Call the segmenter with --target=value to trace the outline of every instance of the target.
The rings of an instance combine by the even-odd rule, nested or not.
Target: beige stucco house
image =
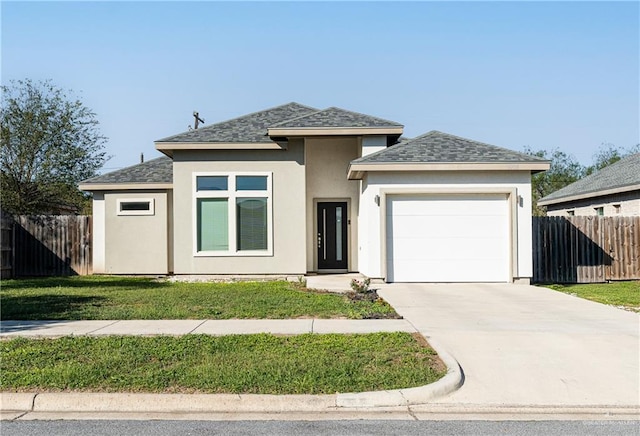
[[[547,207],[547,216],[640,216],[640,152],[626,157],[613,164],[575,182],[539,200],[538,205]]]
[[[157,149],[166,156],[84,181],[79,187],[94,194],[94,272],[113,274],[257,274],[302,275],[310,273],[357,271],[367,276],[392,281],[447,282],[510,282],[532,277],[531,231],[531,173],[548,169],[548,162],[528,155],[435,131],[410,139],[402,138],[403,124],[337,108],[319,110],[294,102],[155,141]]]

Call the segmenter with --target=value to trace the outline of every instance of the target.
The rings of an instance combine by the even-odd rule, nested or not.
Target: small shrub
[[[369,289],[370,280],[371,279],[367,278],[362,281],[357,280],[353,278],[350,285],[353,291],[347,293],[348,297],[353,301],[363,301],[376,302],[379,298],[375,289]]]
[[[354,279],[353,278],[350,284],[351,288],[357,293],[366,294],[370,292],[376,292],[369,289],[370,282],[370,278],[366,278],[365,280],[361,281]]]

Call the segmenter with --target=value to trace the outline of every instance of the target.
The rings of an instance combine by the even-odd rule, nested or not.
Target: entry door
[[[346,270],[348,266],[347,259],[347,202],[319,202],[317,205],[317,227],[318,231],[317,235],[318,265],[318,270],[327,269],[335,270],[337,269]]]

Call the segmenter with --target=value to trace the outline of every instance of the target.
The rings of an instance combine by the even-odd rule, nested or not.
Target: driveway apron
[[[486,405],[541,405],[576,406],[613,405],[636,406],[640,404],[640,316],[636,314],[539,287],[510,284],[398,284],[379,285],[379,294],[386,300],[421,333],[436,340],[458,360],[465,376],[464,385],[456,392],[437,401],[443,403]]]

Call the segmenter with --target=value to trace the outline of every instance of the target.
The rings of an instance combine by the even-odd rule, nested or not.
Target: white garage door
[[[505,282],[510,280],[509,217],[509,207],[506,194],[479,194],[431,195],[399,195],[387,197],[386,223],[387,267],[387,281],[398,282]]]

